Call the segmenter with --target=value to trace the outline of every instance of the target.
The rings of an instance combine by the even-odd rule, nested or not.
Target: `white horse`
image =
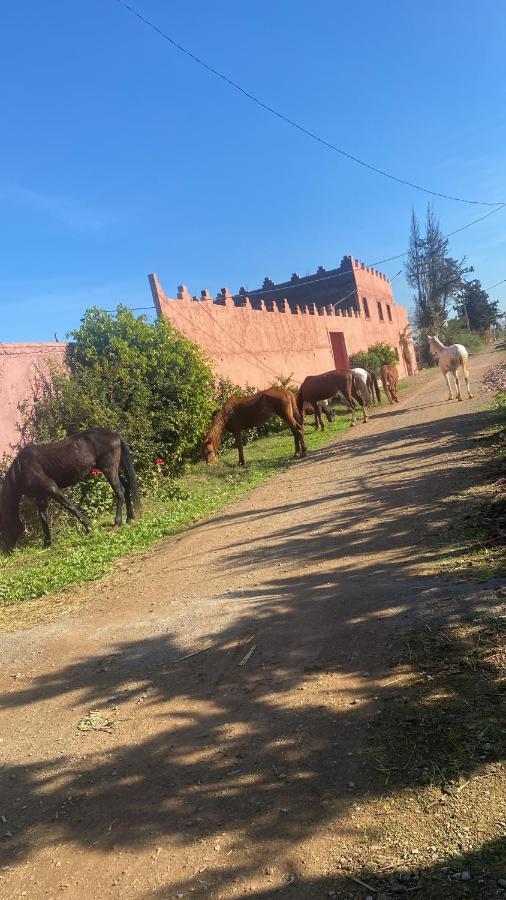
[[[446,348],[436,336],[428,336],[429,347],[432,353],[438,356],[440,368],[446,380],[449,392],[448,400],[453,400],[452,388],[449,375],[451,371],[455,382],[457,398],[460,402],[462,399],[459,379],[457,373],[460,366],[463,371],[468,393],[468,397],[472,399],[469,383],[468,353],[465,347],[460,344],[454,344]]]
[[[367,396],[367,406],[373,406],[376,393],[377,401],[381,403],[381,398],[379,386],[377,378],[373,372],[360,367],[354,367],[351,370],[359,379],[363,388],[363,392],[364,400]]]

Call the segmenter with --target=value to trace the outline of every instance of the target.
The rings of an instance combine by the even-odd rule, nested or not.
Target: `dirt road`
[[[367,730],[389,678],[393,653],[402,633],[419,619],[438,618],[438,601],[465,588],[433,573],[456,493],[473,483],[476,445],[471,438],[483,427],[481,375],[501,357],[492,351],[472,361],[473,401],[447,403],[441,375],[420,375],[398,406],[377,408],[367,425],[360,425],[304,461],[295,463],[221,514],[124,565],[113,577],[87,588],[85,605],[69,617],[0,637],[1,711],[0,893],[6,898],[67,896],[71,898],[274,897],[327,897],[321,884],[335,872],[338,858],[361,852],[353,812],[379,790],[374,769],[361,761]],[[100,712],[99,730],[86,730],[90,711]],[[368,892],[355,884],[357,898]]]

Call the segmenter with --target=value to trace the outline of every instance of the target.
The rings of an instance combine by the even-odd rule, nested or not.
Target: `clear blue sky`
[[[277,280],[337,264],[345,253],[372,263],[406,248],[412,206],[423,218],[428,197],[379,177],[330,152],[269,115],[189,61],[111,0],[18,0],[3,7],[0,64],[2,103],[0,151],[0,341],[50,339],[76,326],[86,306],[150,305],[147,273],[157,271],[168,295],[183,281],[192,291],[258,286],[266,274]],[[434,190],[480,199],[506,201],[506,8],[502,0],[427,0],[422,4],[375,0],[294,2],[290,0],[172,4],[163,0],[131,0],[141,12],[196,53],[272,105],[355,155]],[[451,240],[452,255],[466,255],[485,287],[506,277],[506,209]],[[487,208],[436,200],[435,207],[446,232],[486,212]],[[395,282],[397,300],[409,303],[411,295],[401,275]],[[394,262],[381,268],[393,276],[402,265]],[[494,298],[506,299],[506,284],[491,293]]]

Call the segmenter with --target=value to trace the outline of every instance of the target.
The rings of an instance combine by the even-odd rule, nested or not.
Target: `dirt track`
[[[437,618],[439,600],[468,589],[433,575],[441,551],[438,539],[451,515],[451,496],[473,482],[474,434],[483,427],[481,374],[501,358],[492,351],[472,361],[473,401],[446,403],[443,377],[422,374],[398,406],[378,408],[366,426],[360,425],[302,462],[296,463],[211,520],[133,560],[102,584],[88,586],[85,606],[70,617],[0,637],[2,796],[0,807],[1,867],[0,893],[5,897],[140,898],[273,896],[278,888],[288,897],[328,896],[318,882],[335,872],[338,857],[358,852],[352,809],[378,790],[374,772],[360,761],[368,724],[389,676],[392,654],[402,632],[420,618]],[[76,726],[92,709],[103,712],[106,730],[86,732]]]

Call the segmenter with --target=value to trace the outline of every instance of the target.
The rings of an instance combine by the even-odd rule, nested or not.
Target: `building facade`
[[[294,273],[290,281],[277,284],[266,278],[262,288],[248,292],[243,287],[233,296],[225,287],[215,299],[204,289],[199,297],[191,296],[185,284],[179,286],[176,298],[167,297],[156,275],[149,276],[153,298],[158,315],[165,316],[189,338],[199,344],[213,363],[218,374],[242,386],[249,384],[262,389],[278,379],[288,379],[300,383],[306,375],[349,366],[349,356],[378,342],[388,343],[397,354],[401,377],[417,370],[406,308],[395,302],[389,278],[349,256],[343,259],[339,268],[328,271],[321,267],[313,274],[302,278]]]

